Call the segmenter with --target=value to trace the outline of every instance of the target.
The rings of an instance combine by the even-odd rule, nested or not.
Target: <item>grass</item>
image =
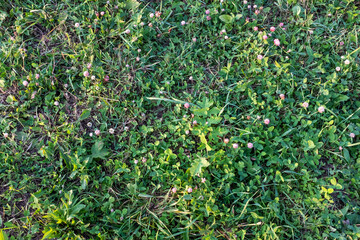
[[[288,1],[166,1],[35,1],[0,1],[0,239],[358,239],[360,235],[360,138],[359,3],[350,0]]]

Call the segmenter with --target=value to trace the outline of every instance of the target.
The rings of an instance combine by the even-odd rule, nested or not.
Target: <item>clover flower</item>
[[[321,105],[318,109],[319,114],[320,113],[323,113],[325,110],[326,109],[322,106]]]

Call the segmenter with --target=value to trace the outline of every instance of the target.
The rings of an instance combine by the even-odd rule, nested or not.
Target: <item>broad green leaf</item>
[[[333,177],[330,181],[332,185],[336,185],[337,183],[336,179],[334,178]]]
[[[88,182],[89,176],[87,175],[81,175],[80,179],[81,179],[80,183],[81,181],[81,187],[84,191],[85,190],[88,184]]]
[[[336,184],[335,187],[337,189],[342,189],[342,185],[338,184]]]
[[[184,196],[183,199],[186,200],[191,200],[192,199],[192,195],[188,194]]]
[[[213,105],[213,101],[209,101],[209,100],[208,98],[204,98],[202,102],[199,103],[199,106],[202,108],[209,110],[209,108]]]
[[[198,175],[196,174],[201,174],[202,168],[208,167],[211,164],[203,157],[198,158],[200,159],[195,160],[195,161],[192,165],[190,169],[190,173],[194,176]]]
[[[253,212],[250,213],[254,219],[263,219],[264,217],[259,216],[257,213]]]
[[[48,230],[46,233],[44,233],[42,240],[52,237],[53,229]]]
[[[275,180],[277,182],[281,182],[279,181],[284,182],[284,177],[283,179],[282,175],[280,171],[276,171]]]
[[[350,156],[349,152],[345,147],[343,150],[344,154],[344,158],[348,161],[350,161]]]
[[[141,194],[137,195],[140,197],[149,198],[155,197],[154,196],[146,194]]]
[[[100,141],[96,142],[93,146],[91,150],[92,154],[92,158],[98,158],[105,159],[105,158],[108,154],[109,152],[105,149],[103,149],[104,145],[104,143]]]
[[[237,14],[236,17],[237,21],[238,20],[244,15],[240,14]]]
[[[6,98],[6,102],[9,103],[9,104],[14,102],[15,100],[16,102],[16,98],[12,95],[10,95]]]
[[[221,15],[219,18],[220,20],[228,24],[232,22],[233,21],[233,17],[229,15]]]
[[[204,133],[200,134],[200,138],[201,142],[205,145],[207,151],[213,150],[212,149],[208,144],[208,143],[204,134],[202,134]]]
[[[198,116],[207,116],[208,114],[208,113],[207,109],[206,109],[200,108],[202,109],[198,109],[194,110],[194,114]]]
[[[82,209],[86,207],[86,205],[82,204],[78,204],[76,205],[70,209],[69,215],[66,220],[69,221],[74,218],[75,218],[77,213],[79,213]]]
[[[350,98],[348,96],[341,94],[339,94],[336,99],[336,102],[341,102],[346,101]]]
[[[220,117],[211,117],[208,121],[209,124],[217,124],[221,122],[222,118]]]
[[[313,141],[312,140],[308,140],[308,142],[307,140],[308,146],[310,149],[315,148],[315,145]]]
[[[131,194],[135,194],[137,190],[137,184],[135,183],[133,184],[129,183],[128,182],[127,187],[129,190]]]
[[[215,128],[211,134],[213,138],[216,138],[217,136],[221,136],[220,137],[228,133],[228,130],[224,128],[217,127],[216,130]]]
[[[301,12],[301,7],[298,5],[294,6],[292,9],[293,15],[294,15],[298,16]]]
[[[220,109],[216,108],[218,107],[213,107],[209,112],[210,115],[216,115],[220,113]]]
[[[310,46],[306,46],[306,50],[309,57],[307,61],[307,63],[311,63],[312,62],[314,57],[314,53],[311,47]]]
[[[8,237],[6,233],[1,230],[0,231],[0,240],[8,240]]]
[[[83,110],[82,114],[80,116],[79,120],[81,121],[87,119],[90,115],[91,111],[88,109],[84,109],[86,110]]]
[[[140,4],[140,3],[135,0],[128,0],[126,3],[126,7],[127,9],[131,9],[133,10],[137,8]]]
[[[2,11],[0,11],[0,26],[1,26],[3,21],[5,20],[8,15],[6,12]]]
[[[281,66],[276,60],[275,62],[275,66],[279,68],[281,68]]]
[[[340,211],[344,217],[346,215],[349,209],[349,205],[346,206],[342,209]]]

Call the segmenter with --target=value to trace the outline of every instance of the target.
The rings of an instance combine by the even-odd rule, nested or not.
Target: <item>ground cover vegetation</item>
[[[348,0],[207,1],[187,0],[122,1],[66,0],[0,0],[0,239],[360,239],[360,80],[359,61],[360,5],[358,1]]]

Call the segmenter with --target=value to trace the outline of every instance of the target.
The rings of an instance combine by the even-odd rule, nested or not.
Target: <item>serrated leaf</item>
[[[213,107],[209,112],[210,115],[216,115],[220,113],[220,109],[216,108],[218,107]]]
[[[226,134],[227,132],[228,134],[228,130],[223,128],[217,127],[216,130],[215,128],[211,134],[214,139],[216,136],[222,136]]]
[[[106,159],[104,158],[108,155],[108,151],[105,149],[103,149],[104,145],[104,143],[100,141],[98,142],[96,142],[93,146],[91,150],[92,154],[92,158],[97,158]]]
[[[190,169],[190,173],[194,176],[199,175],[197,174],[201,174],[202,168],[208,167],[211,164],[205,159],[207,158],[201,157],[199,159],[195,160],[195,161],[192,165]]]
[[[209,101],[209,100],[208,98],[204,98],[202,102],[199,103],[199,106],[202,108],[209,110],[209,108],[213,105],[213,101]]]
[[[199,116],[207,116],[208,115],[208,111],[206,109],[200,108],[202,109],[198,109],[194,110],[194,114],[198,115]]]
[[[211,117],[208,121],[209,124],[217,124],[221,122],[222,118],[220,117]]]

